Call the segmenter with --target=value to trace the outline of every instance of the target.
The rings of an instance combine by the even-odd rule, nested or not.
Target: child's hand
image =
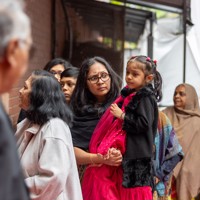
[[[121,153],[122,152],[118,149],[112,147],[112,148],[109,149],[108,152],[111,157],[112,155],[115,156],[122,156]]]
[[[110,148],[107,153],[108,154],[104,155],[104,162],[102,163],[113,166],[117,166],[121,165],[122,161],[122,156],[121,151],[115,148]]]
[[[111,104],[110,109],[111,114],[116,117],[118,118],[122,118],[121,117],[123,113],[123,112],[118,106],[116,103],[112,103],[114,104]]]

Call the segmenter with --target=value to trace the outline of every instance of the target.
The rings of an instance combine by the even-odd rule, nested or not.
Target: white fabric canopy
[[[182,29],[182,24],[180,18],[167,18],[163,19],[159,19],[155,25],[154,23],[154,29],[153,33],[154,41],[154,55],[153,59],[158,60],[158,71],[160,72],[163,79],[163,99],[160,104],[164,106],[168,106],[173,104],[173,94],[175,87],[179,84],[183,82],[183,57],[184,37],[180,30]],[[190,84],[194,86],[197,91],[199,97],[200,95],[200,19],[200,13],[198,10],[200,7],[200,0],[191,0],[191,15],[194,26],[188,29],[186,43],[186,71],[185,82]],[[125,55],[125,65],[130,55],[147,55],[147,37],[149,33],[148,26],[149,28],[148,22],[147,24],[144,33],[141,37],[139,44],[139,48],[133,52],[127,51]]]

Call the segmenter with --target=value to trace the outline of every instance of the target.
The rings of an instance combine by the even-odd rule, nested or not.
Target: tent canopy
[[[171,1],[167,0],[117,0],[122,4],[118,5],[115,5],[101,1],[91,0],[65,0],[66,5],[74,8],[77,14],[81,18],[89,25],[91,30],[95,30],[101,33],[104,37],[108,37],[125,41],[133,42],[137,43],[140,36],[143,33],[145,25],[147,19],[154,21],[156,17],[153,12],[148,11],[140,9],[132,8],[137,5],[142,6],[159,9],[182,14],[186,14],[188,19],[190,19],[190,0],[175,0]]]

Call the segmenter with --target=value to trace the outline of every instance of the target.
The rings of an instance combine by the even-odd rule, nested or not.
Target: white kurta
[[[42,126],[37,125],[31,123],[27,118],[17,125],[17,130],[15,136],[16,136],[19,154],[24,173],[26,183],[30,191],[31,199],[34,200],[82,200],[82,197],[80,183],[78,175],[76,162],[73,147],[71,135],[68,125],[60,119],[54,118]]]

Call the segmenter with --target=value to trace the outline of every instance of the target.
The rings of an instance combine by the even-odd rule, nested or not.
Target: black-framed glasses
[[[108,81],[110,78],[110,74],[109,74],[105,72],[101,73],[99,75],[95,75],[88,78],[87,80],[88,80],[93,84],[94,84],[98,83],[100,79],[104,82]]]

